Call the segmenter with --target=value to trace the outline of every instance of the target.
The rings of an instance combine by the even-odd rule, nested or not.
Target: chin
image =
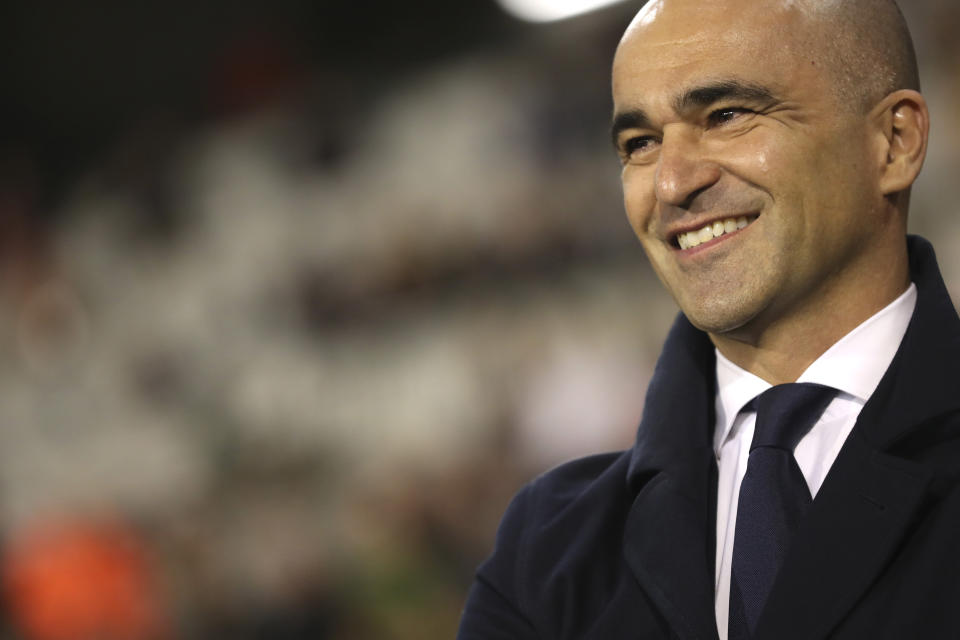
[[[757,315],[756,311],[739,299],[731,299],[727,298],[707,304],[691,305],[680,305],[683,312],[687,318],[696,328],[711,334],[727,334],[742,329]]]

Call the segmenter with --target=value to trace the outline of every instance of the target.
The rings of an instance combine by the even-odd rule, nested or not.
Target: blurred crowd
[[[514,491],[533,475],[572,457],[630,446],[660,342],[676,310],[647,266],[622,214],[616,159],[609,142],[609,63],[616,41],[637,5],[626,4],[562,23],[518,29],[450,56],[420,61],[397,77],[356,87],[336,64],[302,66],[282,39],[255,38],[224,52],[207,88],[217,108],[201,121],[184,122],[163,109],[143,109],[104,152],[79,165],[52,190],[24,140],[3,150],[0,207],[0,638],[31,640],[289,639],[384,640],[452,638],[473,569],[490,549],[499,517]],[[960,47],[953,35],[960,20],[956,4],[917,0],[905,8],[917,42],[935,127],[928,163],[914,196],[912,227],[937,245],[947,281],[960,294]]]

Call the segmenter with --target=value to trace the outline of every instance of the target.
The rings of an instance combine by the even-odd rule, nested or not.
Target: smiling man
[[[903,292],[909,282],[905,241],[907,189],[919,170],[925,150],[927,111],[918,90],[914,60],[895,7],[884,1],[808,0],[804,2],[656,2],[646,6],[628,30],[614,61],[615,142],[623,163],[623,186],[628,217],[658,274],[692,323],[710,334],[721,353],[770,382],[791,382],[833,343]],[[890,34],[894,46],[878,39],[876,33]],[[851,73],[869,80],[857,88]],[[834,54],[840,46],[851,50],[846,56]],[[876,77],[887,79],[878,89]]]
[[[570,462],[533,481],[516,496],[502,522],[493,556],[480,567],[461,622],[461,639],[660,638],[940,638],[960,634],[960,379],[960,325],[928,242],[906,235],[909,193],[927,151],[928,119],[908,30],[893,0],[653,0],[635,17],[618,47],[613,65],[614,143],[620,158],[626,214],[654,269],[681,309],[658,362],[633,450]]]

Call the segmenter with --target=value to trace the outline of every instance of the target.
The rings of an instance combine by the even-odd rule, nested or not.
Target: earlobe
[[[925,100],[921,94],[912,90],[900,90],[890,94],[878,105],[880,120],[886,143],[886,159],[881,169],[880,185],[883,195],[890,195],[908,189],[913,183],[919,173],[925,157],[929,130],[929,113]]]

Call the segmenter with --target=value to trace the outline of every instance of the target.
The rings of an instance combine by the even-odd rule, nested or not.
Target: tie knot
[[[773,386],[754,400],[757,413],[755,430],[750,451],[758,447],[773,447],[793,451],[797,444],[822,414],[837,392],[834,388],[812,383],[791,383]]]

